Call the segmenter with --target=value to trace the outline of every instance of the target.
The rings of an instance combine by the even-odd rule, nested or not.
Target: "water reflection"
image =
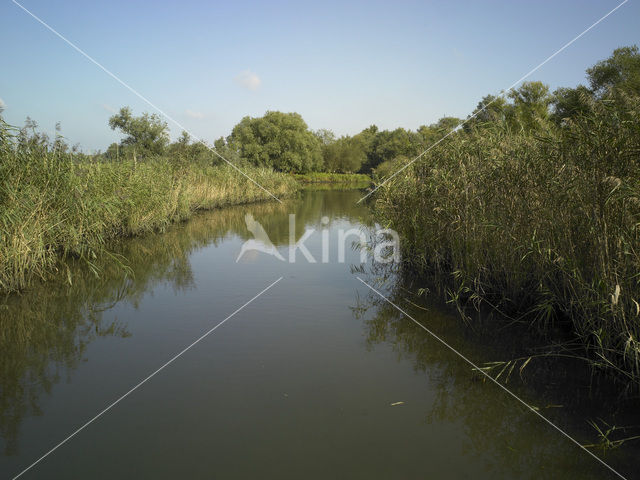
[[[400,359],[410,359],[416,372],[425,376],[435,394],[434,401],[424,415],[424,422],[443,434],[454,424],[462,424],[468,454],[482,461],[495,476],[501,478],[560,478],[557,472],[564,472],[567,478],[615,478],[604,467],[496,386],[485,380],[453,352],[445,348],[426,332],[377,295],[372,294],[359,299],[354,311],[357,318],[364,321],[367,347],[372,349],[381,344],[390,345]],[[625,436],[631,436],[638,425],[637,401],[617,398],[610,385],[592,378],[580,362],[559,358],[548,358],[533,362],[521,378],[517,370],[506,386],[583,444],[598,443],[597,432],[587,424],[588,420],[599,419],[613,425],[631,425]],[[501,331],[499,336],[488,337],[481,326],[474,332],[462,326],[456,315],[439,302],[428,301],[415,295],[417,288],[413,278],[377,268],[375,273],[360,271],[367,282],[383,290],[389,299],[478,365],[492,360],[513,358],[522,353],[522,332]],[[635,478],[640,449],[640,442],[628,442],[618,449],[604,454],[599,450],[593,451],[628,478]]]
[[[115,256],[96,259],[92,268],[81,262],[70,260],[60,265],[58,276],[45,284],[0,300],[0,435],[4,455],[15,455],[18,451],[17,440],[21,424],[27,417],[41,415],[40,399],[81,362],[87,345],[99,337],[129,335],[127,327],[116,320],[104,321],[103,313],[122,301],[137,307],[145,293],[161,283],[170,285],[176,293],[186,291],[195,287],[190,256],[194,251],[210,245],[217,245],[230,236],[237,236],[244,240],[252,237],[245,224],[245,214],[250,211],[262,224],[276,246],[287,245],[289,240],[289,213],[296,213],[296,239],[300,238],[309,224],[317,224],[322,216],[327,215],[333,222],[342,218],[366,218],[367,208],[356,206],[360,191],[340,191],[329,196],[307,193],[283,203],[270,202],[227,208],[198,215],[187,222],[169,228],[166,232],[118,242],[109,248]],[[123,270],[121,261],[128,267]]]
[[[215,347],[197,349],[166,375],[167,384],[150,382],[131,403],[121,405],[107,421],[84,431],[83,441],[49,459],[41,474],[63,477],[68,471],[96,473],[110,461],[105,448],[117,459],[127,455],[143,469],[142,454],[154,465],[158,450],[166,456],[165,465],[151,466],[140,476],[175,477],[168,468],[196,465],[216,450],[222,458],[215,459],[222,476],[232,476],[240,463],[254,476],[267,465],[277,472],[292,458],[307,474],[319,454],[330,465],[355,468],[366,478],[392,478],[385,473],[402,470],[396,477],[424,478],[429,471],[436,478],[491,478],[608,478],[600,465],[493,385],[480,382],[467,365],[377,297],[361,297],[354,311],[363,324],[353,322],[348,308],[361,285],[348,272],[348,265],[314,265],[271,262],[264,253],[255,266],[233,264],[243,241],[254,237],[247,229],[245,215],[250,212],[279,248],[289,244],[289,213],[296,213],[295,240],[301,238],[306,228],[322,229],[321,217],[328,216],[334,227],[373,226],[367,208],[357,204],[361,191],[308,192],[287,202],[254,204],[204,213],[161,234],[127,240],[111,246],[113,253],[127,259],[128,273],[109,258],[98,260],[99,278],[83,264],[72,262],[61,266],[58,280],[4,300],[0,317],[0,433],[12,472],[37,454],[27,451],[42,427],[62,437],[76,424],[78,408],[60,425],[43,422],[34,426],[26,420],[45,411],[44,419],[67,414],[44,400],[80,393],[88,382],[60,394],[55,384],[82,372],[79,364],[86,358],[96,364],[83,370],[111,386],[90,401],[83,419],[103,405],[103,393],[121,392],[130,379],[114,382],[119,373],[105,360],[115,353],[104,337],[135,335],[126,341],[128,355],[118,366],[145,361],[155,369],[165,355],[201,334],[209,310],[232,311],[238,306],[234,297],[222,306],[209,292],[228,282],[230,289],[215,293],[224,298],[235,285],[227,276],[286,275],[281,288],[260,307],[261,316],[250,315],[215,337]],[[618,403],[602,411],[607,399],[596,398],[576,370],[565,363],[531,362],[523,385],[516,374],[508,386],[585,444],[597,440],[585,420],[599,416],[616,425],[640,424],[626,416]],[[416,297],[412,279],[383,267],[370,274],[359,264],[352,269],[370,283],[385,281],[392,299],[477,363],[514,357],[523,343],[502,334],[492,342],[464,327],[438,303],[429,304]],[[631,443],[607,455],[606,460],[632,477],[638,447]],[[171,431],[175,445],[188,440],[189,450],[160,445],[157,432]],[[122,322],[113,320],[120,304],[141,308]],[[403,407],[388,407],[388,396],[397,393],[414,398]],[[135,451],[120,442],[114,431],[140,446]],[[367,348],[377,355],[367,354],[362,347],[362,324]],[[389,345],[400,361],[389,361]],[[319,246],[317,236],[310,248],[315,252]],[[249,450],[254,462],[243,462]],[[183,397],[167,391],[191,392]],[[25,444],[18,455],[18,438]],[[198,380],[206,376],[212,380],[203,384]],[[174,312],[185,315],[175,322]]]

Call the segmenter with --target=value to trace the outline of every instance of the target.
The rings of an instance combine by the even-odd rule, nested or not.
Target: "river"
[[[311,190],[292,200],[242,206],[202,213],[161,233],[114,243],[114,257],[97,259],[93,266],[70,261],[57,278],[22,294],[2,299],[0,349],[0,477],[15,477],[61,442],[69,439],[19,477],[27,479],[198,478],[503,479],[556,478],[587,479],[619,478],[493,383],[483,380],[469,365],[375,294],[359,278],[390,295],[414,316],[476,362],[503,359],[491,341],[481,344],[445,305],[412,297],[389,265],[360,264],[362,250],[354,247],[355,235],[348,237],[343,263],[339,261],[340,232],[355,228],[369,233],[377,227],[358,190]],[[514,377],[507,385],[583,444],[598,440],[588,418],[616,419],[616,408],[591,397],[589,388],[558,363],[546,363],[531,367],[532,384]],[[630,442],[605,454],[592,450],[627,478],[637,478],[638,448]],[[283,258],[249,249],[236,261],[246,241],[254,238],[248,229],[247,213],[261,225]],[[314,228],[303,244],[317,262],[313,264],[298,250],[293,263],[288,251],[290,213],[295,213],[295,240]],[[535,376],[545,375],[549,389],[536,387]],[[126,257],[127,271],[119,265]]]

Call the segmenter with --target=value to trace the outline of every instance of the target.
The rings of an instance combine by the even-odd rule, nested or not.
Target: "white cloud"
[[[3,98],[0,98],[0,109],[4,109],[6,107],[6,103],[1,99]]]
[[[187,117],[195,119],[203,119],[205,115],[201,112],[197,111],[193,111],[193,110],[188,109],[184,112]]]
[[[117,112],[115,108],[108,104],[103,104],[101,105],[104,110],[110,113],[115,113]]]
[[[235,83],[243,87],[253,91],[257,90],[261,84],[261,80],[258,75],[253,72],[249,70],[244,71],[239,73],[234,79]]]

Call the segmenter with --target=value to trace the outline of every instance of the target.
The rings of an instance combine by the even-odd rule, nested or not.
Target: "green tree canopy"
[[[562,87],[555,90],[553,94],[553,99],[551,103],[553,110],[552,119],[556,124],[560,124],[564,119],[573,117],[577,115],[587,113],[590,109],[590,100],[592,97],[592,91],[584,85],[579,85],[575,88],[568,88]]]
[[[588,79],[592,90],[597,96],[601,96],[607,93],[611,88],[616,87],[632,95],[640,95],[640,54],[637,45],[615,49],[610,57],[597,63],[592,67],[587,70]]]
[[[323,153],[325,169],[330,172],[347,173],[353,173],[358,172],[367,158],[363,139],[357,136],[353,137],[345,136],[323,147]]]
[[[296,113],[284,113],[276,111],[267,111],[264,116],[259,118],[245,117],[234,128],[229,138],[228,142],[242,158],[257,166],[270,167],[283,172],[305,173],[320,170],[322,166],[322,157],[319,140],[308,128],[301,116]]]
[[[524,82],[518,89],[513,89],[508,93],[508,97],[513,100],[514,116],[508,120],[514,122],[514,127],[523,129],[527,131],[533,130],[545,124],[548,119],[550,114],[549,107],[553,99],[550,93],[548,85],[538,81],[533,81],[529,82]]]
[[[463,120],[456,117],[446,116],[441,118],[435,123],[428,125],[429,126],[424,125],[418,128],[417,133],[418,142],[420,145],[420,150],[424,150],[445,136],[449,134],[461,124]]]
[[[421,137],[413,132],[400,128],[391,131],[387,130],[377,131],[371,141],[367,153],[367,161],[363,166],[362,170],[366,172],[371,172],[379,165],[387,160],[391,160],[399,156],[412,156],[420,149]]]
[[[513,106],[509,104],[507,100],[502,96],[486,95],[478,104],[472,115],[464,126],[465,131],[475,128],[497,123],[504,123],[510,116]]]
[[[127,136],[120,142],[123,147],[131,147],[126,150],[133,150],[135,154],[140,156],[157,155],[164,153],[166,147],[169,143],[169,131],[167,123],[158,115],[145,113],[142,116],[134,117],[129,107],[122,107],[120,111],[109,119],[109,125],[112,130],[118,130]]]
[[[321,145],[324,146],[328,145],[332,143],[336,140],[334,132],[328,129],[320,129],[316,131],[315,130],[314,134],[318,139]]]

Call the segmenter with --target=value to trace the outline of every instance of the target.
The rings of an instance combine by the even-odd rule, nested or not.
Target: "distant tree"
[[[405,156],[409,157],[415,154],[419,150],[420,146],[412,132],[402,128],[398,128],[392,131],[387,130],[381,131],[377,131],[371,140],[367,153],[367,160],[361,170],[366,173],[370,173],[379,165],[387,160],[391,160],[399,156]]]
[[[122,107],[120,111],[109,119],[109,125],[112,130],[119,130],[127,136],[121,141],[121,145],[129,151],[135,152],[137,156],[159,155],[164,153],[166,147],[169,143],[169,131],[167,123],[160,118],[157,114],[151,114],[145,113],[141,116],[137,117],[133,116],[129,107]]]
[[[371,125],[353,137],[356,138],[360,141],[366,155],[368,159],[372,151],[375,138],[379,131],[378,127],[375,125]]]
[[[545,84],[539,81],[534,81],[530,82],[524,82],[518,89],[513,89],[508,93],[508,97],[513,100],[514,112],[514,116],[507,120],[514,123],[513,127],[529,131],[536,129],[544,125],[550,117],[549,107],[553,99],[549,91],[549,87]]]
[[[430,144],[437,133],[428,125],[421,125],[416,131],[418,135],[420,135],[423,148],[426,145]]]
[[[636,95],[640,95],[640,54],[637,45],[615,49],[610,57],[597,63],[592,67],[587,69],[587,76],[592,90],[596,96],[601,97],[614,87],[620,89],[628,94]]]
[[[432,128],[439,130],[444,134],[448,133],[452,130],[459,126],[462,122],[461,118],[446,116],[439,119],[436,123],[432,125]]]
[[[238,153],[236,148],[233,147],[229,142],[231,138],[230,135],[227,140],[222,136],[214,141],[214,146],[215,152],[212,157],[214,163],[222,163],[225,161],[221,159],[223,158],[235,165],[238,165],[243,162]]]
[[[358,172],[367,158],[363,139],[358,137],[351,137],[345,136],[323,147],[323,152],[325,169],[330,172],[347,173],[351,173]]]
[[[214,148],[217,150],[221,150],[225,148],[227,144],[227,143],[224,137],[220,136],[222,137],[220,137],[214,141]]]
[[[176,141],[172,143],[166,148],[166,152],[168,155],[170,160],[177,163],[184,162],[188,162],[192,160],[190,153],[191,148],[195,145],[191,145],[191,138],[187,131],[183,131]]]
[[[301,173],[320,170],[322,166],[322,158],[320,142],[316,136],[308,129],[307,125],[299,114],[269,111],[261,118],[244,117],[234,128],[229,138],[228,142],[242,158],[255,165],[274,168],[279,171]]]
[[[191,143],[191,138],[188,132],[183,130],[181,133],[180,137],[176,140],[176,143],[180,145],[187,146]]]
[[[373,172],[374,176],[379,180],[382,180],[392,175],[410,162],[410,159],[404,156],[399,156],[394,159],[383,162],[376,167]]]
[[[478,104],[463,127],[465,131],[469,131],[474,128],[480,128],[497,124],[504,124],[512,115],[513,106],[509,104],[507,100],[502,96],[486,95]]]
[[[120,157],[120,146],[119,144],[114,142],[115,143],[111,143],[103,155],[105,159],[112,160],[118,160]]]
[[[557,89],[553,92],[553,98],[551,102],[552,110],[551,118],[556,124],[560,125],[564,119],[570,118],[580,114],[584,114],[591,110],[590,101],[592,97],[592,91],[584,85],[580,85],[575,88],[566,88],[562,87]]]
[[[315,130],[314,134],[318,139],[320,141],[321,145],[325,146],[335,142],[336,139],[333,131],[326,129],[320,129],[316,131]]]
[[[375,125],[370,125],[370,126],[360,132],[357,136],[359,136],[367,145],[372,142],[372,141],[375,137],[379,131],[379,128]]]

